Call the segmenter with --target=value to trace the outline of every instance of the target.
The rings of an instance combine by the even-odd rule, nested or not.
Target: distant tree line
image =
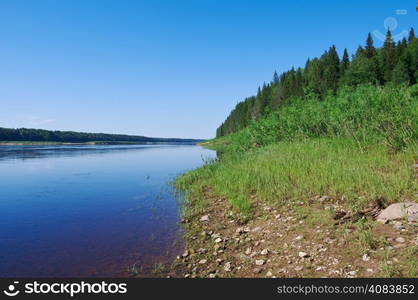
[[[294,68],[279,75],[275,71],[272,81],[258,88],[256,96],[250,97],[238,103],[227,118],[217,130],[216,134],[218,137],[230,134],[244,128],[257,119],[264,117],[284,103],[295,97],[316,96],[320,99],[329,93],[336,93],[341,86],[356,86],[362,84],[382,85],[391,84],[397,84],[412,85],[418,83],[418,40],[412,27],[408,36],[397,43],[393,40],[391,30],[387,31],[386,38],[381,48],[375,48],[371,34],[369,33],[364,47],[360,45],[350,60],[348,49],[344,50],[341,60],[334,44],[318,58],[308,59],[304,68]]]
[[[158,142],[165,143],[163,142],[175,143],[186,142],[191,143],[200,141],[202,140],[173,138],[154,138],[141,136],[113,134],[95,133],[88,133],[68,131],[53,131],[40,129],[36,129],[18,128],[20,129],[4,128],[0,128],[0,141],[23,141],[46,142],[80,143],[89,142],[118,142],[141,143],[152,142],[156,143]]]

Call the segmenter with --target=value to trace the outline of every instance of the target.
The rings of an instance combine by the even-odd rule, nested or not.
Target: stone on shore
[[[406,202],[404,203],[398,203],[392,204],[385,209],[378,215],[377,220],[384,223],[384,222],[401,219],[406,219],[410,222],[418,222],[418,203]]]

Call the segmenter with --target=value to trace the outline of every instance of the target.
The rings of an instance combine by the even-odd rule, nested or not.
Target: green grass
[[[280,108],[265,118],[253,123],[245,129],[231,135],[213,141],[214,145],[219,145],[228,151],[245,151],[256,146],[263,146],[283,141],[291,142],[307,138],[330,137],[346,137],[355,141],[360,147],[364,144],[377,143],[385,144],[393,149],[398,150],[417,140],[418,136],[418,85],[408,87],[389,86],[382,88],[371,86],[362,86],[355,88],[342,88],[337,95],[330,95],[321,100],[312,96],[290,99]]]
[[[364,145],[360,148],[353,139],[339,138],[319,138],[291,142],[281,142],[261,148],[256,148],[244,153],[225,153],[220,160],[209,163],[200,168],[187,173],[177,179],[176,183],[177,187],[188,192],[188,197],[198,198],[200,202],[204,201],[203,192],[208,186],[218,195],[225,196],[230,202],[233,207],[244,213],[250,212],[252,198],[274,204],[281,205],[294,200],[305,201],[319,195],[328,195],[335,199],[340,199],[344,197],[346,205],[354,211],[364,208],[371,201],[378,200],[388,203],[406,200],[415,201],[415,196],[418,191],[414,165],[415,165],[416,144],[411,144],[400,151],[394,152],[386,144]],[[201,208],[205,203],[200,203]]]
[[[217,150],[221,159],[209,163],[178,178],[176,182],[177,188],[187,191],[189,200],[193,198],[195,209],[203,209],[205,202],[204,191],[209,188],[218,195],[226,197],[234,208],[245,214],[249,214],[251,210],[251,198],[279,205],[295,200],[304,201],[316,196],[326,195],[331,196],[334,200],[343,198],[345,206],[354,211],[364,208],[368,203],[378,200],[387,204],[399,201],[416,201],[417,185],[415,166],[418,150],[418,85],[410,87],[388,86],[383,88],[371,86],[362,86],[355,88],[343,88],[335,95],[330,95],[321,100],[311,97],[292,99],[267,117],[254,123],[237,133],[205,142],[203,146]]]

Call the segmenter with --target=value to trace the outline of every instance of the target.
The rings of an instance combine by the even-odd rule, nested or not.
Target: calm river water
[[[135,271],[146,275],[158,264],[168,262],[181,251],[181,235],[179,224],[179,202],[170,183],[175,176],[203,164],[205,160],[215,156],[215,152],[192,145],[90,145],[65,145],[61,146],[0,146],[0,277],[21,277],[56,276],[60,277],[129,276]]]

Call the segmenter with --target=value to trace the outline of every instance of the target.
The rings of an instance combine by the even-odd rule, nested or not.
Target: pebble
[[[209,215],[205,215],[201,217],[200,220],[202,222],[208,222],[209,220]]]
[[[190,253],[186,250],[182,255],[183,258],[188,256],[189,254]]]
[[[223,241],[222,239],[218,237],[218,238],[215,239],[215,243],[219,243]]]
[[[370,257],[366,254],[365,253],[362,257],[362,260],[366,262],[370,260]]]
[[[404,243],[405,241],[406,240],[402,237],[398,237],[394,240],[399,243]]]
[[[230,262],[226,262],[224,266],[224,270],[227,272],[230,272],[232,269],[231,263]]]
[[[308,257],[309,257],[309,254],[305,252],[302,252],[302,251],[298,253],[299,257],[303,258]]]
[[[267,255],[268,253],[268,249],[264,249],[259,253],[262,255]]]
[[[203,259],[199,261],[199,264],[204,264],[208,261],[205,259]]]
[[[296,238],[294,239],[298,241],[303,239],[303,235],[300,235],[296,237]]]
[[[261,259],[262,260],[256,260],[255,263],[256,265],[260,266],[264,264],[265,262],[265,261]]]

